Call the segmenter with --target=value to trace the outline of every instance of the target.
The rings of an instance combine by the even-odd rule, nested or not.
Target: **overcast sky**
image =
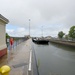
[[[30,27],[31,35],[34,36],[41,36],[42,32],[41,32],[43,28],[43,35],[46,36],[57,36],[58,32],[61,31],[65,32],[67,34],[71,26],[75,25],[75,0],[0,0],[0,14],[1,14],[7,18],[8,18],[10,22],[9,23],[6,28],[6,31],[9,35],[14,36],[23,36],[29,34],[29,19],[31,19],[30,22]]]

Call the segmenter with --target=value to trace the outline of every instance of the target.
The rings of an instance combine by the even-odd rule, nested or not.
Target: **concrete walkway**
[[[31,42],[31,39],[28,40],[18,45],[16,48],[9,51],[8,50],[8,55],[5,56],[0,59],[0,67],[4,65],[9,65],[11,68],[10,74],[8,75],[27,75],[28,68],[29,58],[30,51],[31,47],[31,43],[30,45]]]

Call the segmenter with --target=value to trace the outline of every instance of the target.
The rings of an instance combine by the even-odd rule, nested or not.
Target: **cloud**
[[[11,36],[13,36],[15,31],[13,30],[15,29],[6,29],[6,32]]]
[[[29,33],[24,29],[26,28],[21,28],[23,27],[19,28],[21,27],[14,29],[6,29],[6,32],[11,36],[16,37],[14,36],[19,37],[23,37]]]
[[[49,30],[51,35],[53,33],[53,36],[55,32],[55,36],[60,29],[62,30],[62,28],[63,27],[63,31],[65,28],[65,32],[67,32],[67,31],[71,26],[75,25],[75,9],[74,11],[75,7],[75,0],[0,0],[0,10],[1,14],[5,16],[5,17],[9,19],[10,22],[8,22],[10,23],[8,24],[21,26],[27,29],[25,30],[28,31],[29,25],[29,19],[31,19],[30,23],[31,29],[33,33],[33,35],[36,28],[38,32],[39,32],[37,28],[41,26],[42,25],[50,28],[47,29],[47,32],[49,32]],[[54,30],[53,32],[52,30],[53,28]],[[60,27],[59,29],[59,25],[60,26],[62,27]],[[51,28],[49,27],[52,26]],[[62,26],[61,25],[64,25]],[[51,32],[52,31],[52,33]]]

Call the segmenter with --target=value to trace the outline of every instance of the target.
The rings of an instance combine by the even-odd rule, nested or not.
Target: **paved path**
[[[8,50],[8,55],[5,56],[0,59],[0,67],[4,65],[9,65],[11,68],[10,74],[8,75],[27,75],[28,65],[29,59],[29,55],[31,47],[30,45],[31,41],[30,39],[18,45],[16,48],[9,51]]]

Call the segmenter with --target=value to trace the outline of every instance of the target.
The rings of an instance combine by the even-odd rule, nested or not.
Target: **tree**
[[[7,42],[7,38],[8,39],[11,37],[7,34],[9,33],[6,33],[6,43],[8,47],[9,42]]]
[[[64,31],[60,31],[58,34],[59,39],[60,38],[64,38],[62,37],[66,34],[62,32]]]
[[[10,38],[11,37],[7,34],[9,33],[6,33],[6,38]]]
[[[70,28],[69,35],[73,40],[75,37],[75,26],[73,26]]]

